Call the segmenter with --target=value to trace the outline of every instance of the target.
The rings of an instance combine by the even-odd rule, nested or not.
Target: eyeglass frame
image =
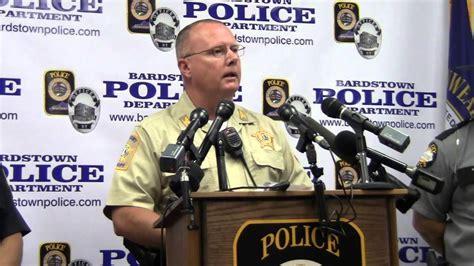
[[[210,48],[203,51],[192,53],[184,56],[181,58],[185,59],[192,56],[204,53],[207,53],[217,58],[225,57],[229,51],[229,50],[235,54],[239,57],[243,56],[245,52],[245,46],[238,44],[231,45],[230,47],[224,44],[216,46]],[[217,48],[225,49],[225,53],[221,55],[216,55],[216,52],[213,50]],[[231,49],[237,46],[237,50],[235,52]],[[239,54],[240,51],[243,54]]]

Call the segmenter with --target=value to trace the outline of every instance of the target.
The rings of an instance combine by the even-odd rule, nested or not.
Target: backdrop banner
[[[414,166],[429,142],[445,128],[448,71],[449,9],[446,0],[415,1],[403,0],[386,1],[282,0],[181,1],[125,0],[44,0],[36,1],[6,0],[0,2],[0,159],[14,196],[14,201],[33,231],[25,237],[23,265],[45,265],[50,261],[89,263],[93,265],[138,265],[113,231],[112,223],[102,213],[114,168],[134,126],[150,114],[160,111],[176,102],[183,91],[182,79],[176,64],[174,41],[179,30],[198,19],[211,18],[221,21],[232,30],[238,42],[246,48],[242,59],[242,83],[233,101],[279,121],[276,110],[287,101],[335,134],[352,128],[342,120],[328,117],[320,110],[324,98],[334,97],[353,110],[361,113],[380,126],[387,125],[410,136],[411,142],[403,154],[380,143],[376,135],[365,131],[367,146]],[[424,265],[428,246],[411,226],[411,211],[405,214],[397,212],[400,265]],[[346,175],[357,175],[357,171],[346,165],[335,165],[330,153],[317,145],[317,165],[325,170],[321,179],[328,189],[336,189],[336,170]],[[290,144],[296,147],[298,136],[290,126],[287,131]],[[404,174],[387,168],[388,172],[409,185],[410,179]],[[295,149],[296,156],[310,172],[306,156]]]

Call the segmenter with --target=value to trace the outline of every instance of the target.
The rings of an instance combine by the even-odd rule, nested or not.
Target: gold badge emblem
[[[50,242],[48,243],[41,244],[40,249],[40,265],[59,265],[63,266],[70,265],[71,259],[71,249],[69,244],[64,242]]]
[[[128,28],[131,32],[136,33],[149,33],[149,27],[148,23],[152,13],[155,8],[155,4],[154,1],[150,2],[150,0],[128,0]]]
[[[289,84],[286,80],[280,79],[266,79],[263,83],[263,96],[264,100],[263,107],[263,114],[275,120],[281,120],[278,114],[278,108],[282,106],[288,98],[289,92]]]
[[[250,136],[255,137],[260,144],[261,148],[264,148],[266,145],[274,150],[273,140],[274,138],[272,134],[262,129],[259,130]]]
[[[71,71],[57,70],[54,70],[46,72],[44,82],[45,80],[45,109],[46,113],[53,115],[68,115],[68,99],[74,90],[74,75]]]
[[[357,4],[352,2],[336,2],[334,6],[335,24],[334,22],[335,28],[335,37],[336,41],[341,42],[354,42],[354,28],[356,23],[359,19],[359,9]]]

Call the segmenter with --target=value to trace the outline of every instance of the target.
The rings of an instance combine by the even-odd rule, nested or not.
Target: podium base
[[[365,183],[358,183],[353,185],[354,190],[355,189],[370,190],[388,190],[397,188],[395,184],[387,182],[369,182]]]

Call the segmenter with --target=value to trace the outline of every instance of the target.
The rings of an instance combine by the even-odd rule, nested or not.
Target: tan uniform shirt
[[[189,123],[189,115],[195,108],[187,94],[183,93],[179,101],[174,105],[143,120],[133,131],[120,158],[115,171],[104,212],[110,219],[110,206],[133,206],[146,208],[159,212],[163,209],[169,197],[175,195],[168,186],[169,178],[174,174],[161,172],[159,165],[159,157],[169,143],[175,144],[180,133]],[[233,114],[227,123],[227,127],[234,127],[242,139],[244,157],[257,185],[261,185],[265,182],[270,181],[276,182],[287,181],[295,185],[305,185],[312,188],[311,180],[295,157],[282,128],[274,121],[266,116],[249,111],[237,105]],[[244,186],[252,186],[252,182],[242,162],[226,153],[225,160],[229,184],[229,188]],[[215,150],[212,146],[201,166],[205,174],[200,184],[199,191],[219,191]],[[210,125],[209,124],[196,131],[194,138],[194,146],[199,147]]]

